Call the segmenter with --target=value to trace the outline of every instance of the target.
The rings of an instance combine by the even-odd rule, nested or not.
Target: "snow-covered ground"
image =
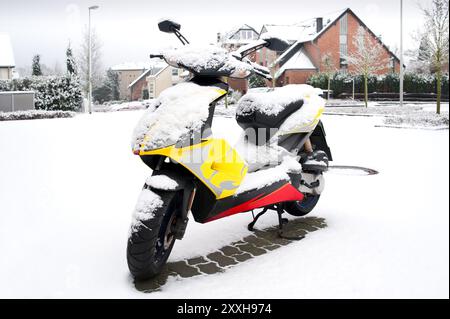
[[[363,298],[368,297],[449,298],[449,132],[374,127],[382,119],[369,117],[327,116],[323,119],[336,164],[364,166],[380,171],[378,176],[359,176],[328,172],[326,190],[312,215],[325,218],[329,227],[310,234],[303,240],[243,263],[220,274],[180,280],[170,279],[161,292],[146,294],[137,292],[128,273],[125,254],[127,237],[133,209],[143,183],[150,174],[149,169],[131,153],[131,134],[143,111],[80,115],[71,119],[1,122],[0,130],[0,297],[64,297],[225,298],[289,298],[326,297]],[[248,235],[247,225],[251,214],[242,214],[204,225],[197,224],[191,220],[184,240],[176,243],[171,261],[208,253]],[[238,127],[232,118],[218,117],[214,123],[214,131],[232,141],[237,139]],[[276,214],[267,214],[260,219],[259,228],[277,224]]]

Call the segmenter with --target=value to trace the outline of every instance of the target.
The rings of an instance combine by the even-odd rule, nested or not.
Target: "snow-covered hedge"
[[[66,76],[49,76],[29,77],[11,80],[0,80],[0,91],[35,91],[35,109],[40,110],[80,111],[83,102],[82,93],[82,89],[79,78],[76,76],[64,75]]]
[[[411,73],[406,73],[404,77],[404,89],[406,93],[436,93],[436,79],[434,75],[419,74]],[[399,93],[399,75],[395,73],[391,73],[384,76],[370,76],[368,79],[368,87],[369,93],[373,92],[386,93]],[[352,94],[352,75],[339,72],[333,75],[331,82],[331,89],[336,97],[343,93]],[[323,73],[313,74],[308,80],[307,83],[315,87],[323,89],[327,89],[328,82],[327,75]],[[360,75],[355,77],[355,93],[364,93],[364,77]],[[442,81],[442,95],[448,95],[449,89],[449,75],[444,75]]]
[[[440,114],[436,114],[431,112],[418,112],[413,114],[391,117],[386,117],[383,122],[388,125],[402,126],[413,127],[447,127],[448,129],[449,123],[449,113]]]
[[[30,111],[26,111],[6,112],[0,112],[0,121],[22,120],[41,119],[64,118],[68,118],[73,117],[77,114],[75,112],[67,111],[51,111],[35,110]]]

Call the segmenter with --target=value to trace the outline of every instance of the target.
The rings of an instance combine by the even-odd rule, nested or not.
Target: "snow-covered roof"
[[[0,32],[0,67],[14,67],[15,63],[13,51],[9,34]]]
[[[145,71],[134,81],[127,87],[130,88],[131,88],[143,78],[148,76],[152,76],[156,77],[157,76],[164,70],[168,67],[170,66],[165,63],[163,64],[165,65],[160,65],[152,67],[149,69]]]
[[[359,20],[361,24],[365,25],[351,10],[350,8],[345,8],[347,9],[334,12],[323,17],[323,27],[320,32],[316,32],[316,19],[310,20],[314,22],[309,27],[305,28],[304,33],[300,34],[296,41],[281,55],[278,58],[273,64],[275,65],[281,63],[291,56],[297,50],[302,47],[303,43],[312,41],[316,39],[326,31],[330,25],[334,24],[345,12],[351,12]],[[393,56],[399,61],[398,57],[382,42],[381,43],[390,53]],[[367,26],[369,32],[373,33]],[[280,36],[282,37],[282,33]]]
[[[303,49],[301,49],[296,53],[284,64],[281,67],[275,74],[275,78],[277,78],[283,74],[286,70],[315,70],[317,69],[312,62]]]
[[[336,21],[347,9],[341,10],[330,13],[322,16],[323,20],[323,27],[320,32],[317,32],[317,19],[315,18],[310,19],[306,20],[293,24],[280,25],[274,24],[265,24],[262,29],[261,34],[268,32],[273,36],[276,36],[287,40],[292,43],[299,41],[300,42],[305,42],[310,41],[314,39],[322,33],[328,26]]]
[[[261,36],[266,33],[268,33],[274,36],[282,37],[284,39],[292,43],[296,41],[298,39],[299,35],[303,33],[305,29],[305,26],[299,25],[280,25],[266,24],[263,28],[261,34]]]
[[[223,33],[220,38],[220,42],[223,43],[231,44],[238,43],[247,43],[253,40],[247,39],[235,38],[235,35],[241,30],[248,30],[252,31],[256,34],[256,38],[260,34],[252,27],[246,24],[243,25],[239,26],[231,29]]]

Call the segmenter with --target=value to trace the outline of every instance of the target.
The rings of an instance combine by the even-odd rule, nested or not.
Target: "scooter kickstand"
[[[277,209],[278,218],[279,222],[279,227],[278,234],[279,238],[286,239],[286,240],[299,241],[305,238],[305,236],[288,236],[284,235],[283,229],[283,225],[288,223],[289,222],[288,219],[284,218],[282,218],[282,215],[284,212],[283,208],[280,206],[278,206]]]
[[[254,226],[259,218],[263,215],[268,211],[268,208],[264,208],[263,211],[258,214],[256,215],[258,216],[254,217],[254,220],[249,224],[248,225],[248,229],[249,231],[253,231],[254,230]]]

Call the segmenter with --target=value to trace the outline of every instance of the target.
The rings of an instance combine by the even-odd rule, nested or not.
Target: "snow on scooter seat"
[[[257,111],[270,116],[276,116],[285,109],[288,105],[297,101],[303,100],[304,103],[301,108],[288,117],[279,129],[277,136],[284,134],[297,132],[303,128],[308,127],[317,120],[324,108],[326,102],[320,96],[322,90],[313,87],[309,85],[302,84],[300,85],[288,85],[283,87],[277,88],[250,90],[250,92],[243,96],[239,102],[236,111],[236,115],[242,115]]]
[[[132,146],[134,151],[141,150],[147,151],[165,147],[175,144],[183,137],[193,131],[199,131],[207,119],[209,112],[209,106],[211,102],[220,97],[221,94],[216,87],[201,86],[190,82],[186,82],[167,89],[161,93],[160,97],[154,101],[154,105],[157,109],[153,112],[153,107],[148,109],[135,129],[132,140]]]

